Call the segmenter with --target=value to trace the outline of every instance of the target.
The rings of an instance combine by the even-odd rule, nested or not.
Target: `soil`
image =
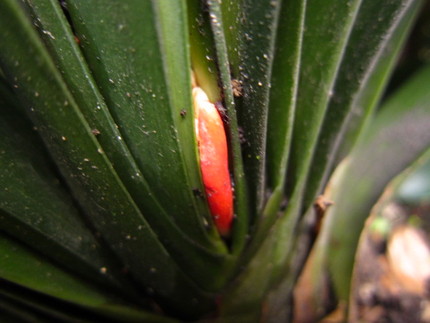
[[[422,228],[424,224],[421,220],[420,225],[410,223],[412,213],[418,219],[428,218],[428,209],[413,210],[393,204],[386,207],[378,220],[385,219],[390,231],[385,234],[379,230],[372,228],[376,216],[370,217],[362,236],[357,254],[350,311],[348,322],[403,322],[430,322],[430,246],[428,236]]]

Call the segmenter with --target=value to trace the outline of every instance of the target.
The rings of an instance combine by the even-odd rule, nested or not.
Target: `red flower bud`
[[[193,94],[195,113],[195,127],[198,144],[202,177],[209,206],[215,224],[219,232],[223,236],[228,236],[231,229],[233,217],[233,197],[229,170],[228,165],[228,153],[226,136],[222,120],[220,115],[214,104],[210,102],[205,92],[199,87],[193,88]]]

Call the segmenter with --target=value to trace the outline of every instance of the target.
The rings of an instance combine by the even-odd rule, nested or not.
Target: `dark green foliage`
[[[347,299],[355,249],[363,221],[388,181],[419,157],[429,147],[428,124],[430,74],[427,67],[376,112],[400,52],[423,2],[416,0],[354,0],[337,2],[296,0],[197,1],[141,0],[108,1],[4,0],[0,2],[0,249],[0,310],[5,313],[2,319],[53,321],[95,320],[168,322],[175,319],[196,320],[203,318],[224,321],[284,321],[289,319],[291,291],[308,251],[300,242],[306,237],[302,230],[313,216],[312,204],[343,157],[350,156],[349,172],[340,179],[341,185],[320,242],[323,267],[335,278],[336,298]],[[232,236],[224,241],[215,229],[205,198],[201,179],[191,97],[192,68],[199,83],[213,101],[222,101],[230,152],[230,166],[235,189],[235,218]],[[335,236],[344,243],[339,247],[327,254],[324,241]],[[345,237],[347,226],[355,229]]]

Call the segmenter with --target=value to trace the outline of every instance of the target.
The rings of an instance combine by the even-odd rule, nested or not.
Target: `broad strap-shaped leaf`
[[[351,34],[360,17],[361,1],[338,2],[329,5],[325,2],[314,1],[306,3],[304,25],[300,60],[291,55],[293,61],[288,64],[300,64],[300,81],[297,94],[292,100],[297,99],[294,120],[293,142],[289,152],[289,143],[285,141],[279,143],[279,149],[285,149],[282,153],[274,152],[277,142],[268,142],[268,147],[273,144],[270,165],[283,165],[282,158],[288,158],[287,194],[289,201],[285,215],[278,219],[267,237],[258,243],[251,251],[255,253],[250,265],[238,276],[237,283],[229,293],[229,299],[225,304],[225,313],[234,313],[235,308],[227,303],[240,298],[248,306],[249,312],[254,305],[253,293],[265,295],[270,289],[272,294],[267,300],[267,311],[273,313],[286,306],[299,266],[289,266],[291,259],[299,259],[302,250],[295,240],[300,223],[302,208],[302,197],[306,187],[309,169],[332,94],[331,92],[340,73],[346,73],[345,69],[341,70],[341,63],[350,41]],[[270,102],[274,102],[273,119],[278,114],[287,124],[278,123],[285,137],[289,135],[288,123],[291,119],[290,112],[277,107],[281,98],[277,97]],[[283,94],[294,91],[294,75],[288,75],[290,82],[290,89],[271,89],[274,99],[276,93]],[[270,266],[256,266],[265,262],[268,252],[272,253]],[[351,51],[360,49],[352,40]],[[274,81],[278,77],[277,70],[273,72]],[[285,102],[285,109],[293,103]],[[298,50],[290,47],[290,51]],[[255,278],[247,280],[247,276]],[[274,173],[279,170],[269,170]],[[339,231],[346,232],[338,227]],[[374,80],[364,79],[369,82]]]
[[[190,48],[191,67],[194,73],[197,85],[202,88],[207,95],[210,101],[214,103],[222,100],[222,92],[219,86],[218,61],[210,21],[208,10],[204,10],[207,6],[207,5],[198,0],[187,1],[187,11]]]
[[[372,7],[375,4],[371,1],[363,1],[360,6],[348,42],[344,55],[340,59],[344,60],[337,73],[335,89],[329,103],[327,112],[316,149],[316,153],[336,154],[337,142],[329,141],[338,136],[336,140],[341,140],[351,127],[359,130],[362,125],[353,125],[350,119],[364,120],[368,119],[369,115],[359,116],[354,116],[355,109],[361,109],[370,113],[379,99],[381,89],[385,86],[386,79],[392,68],[397,51],[402,44],[420,5],[420,2],[409,2],[402,6],[397,3],[390,2],[393,6],[386,6],[384,12],[386,20],[377,20],[381,25],[377,24],[373,21],[375,28],[387,36],[376,38],[374,57],[371,48],[362,42],[358,41],[361,36],[361,30],[366,24],[367,19],[374,14]],[[283,270],[288,270],[281,282],[275,280],[275,284],[270,297],[267,301],[268,306],[267,314],[281,312],[291,296],[288,292],[288,288],[292,289],[294,281],[299,273],[300,266],[291,267],[285,266]],[[277,225],[284,227],[287,232],[283,234],[290,242],[286,244],[291,248],[292,254],[288,259],[295,259],[294,262],[302,263],[309,241],[305,235],[300,241],[292,242],[290,238],[298,230],[308,230],[309,219],[306,215],[300,225],[294,224],[297,219],[281,219]],[[322,173],[312,172],[308,178],[306,188],[305,207],[310,207],[309,214],[314,210],[308,205],[315,196],[316,183],[321,183]],[[323,159],[320,154],[321,160],[314,156],[313,165],[320,170],[318,163],[325,167],[326,177],[332,166],[326,164],[327,158],[334,157],[325,155]],[[349,98],[341,93],[343,89],[351,96],[351,103],[345,102],[345,106],[338,104],[336,93],[343,98]],[[325,277],[325,271],[320,270],[321,265],[316,265],[313,269],[321,274],[320,278]],[[334,129],[328,130],[332,119],[338,120],[333,124]],[[286,215],[293,215],[293,209],[290,205]],[[320,299],[321,290],[314,292],[315,297]],[[295,204],[296,214],[300,215],[299,205]],[[351,231],[337,228],[347,234]],[[390,22],[390,26],[384,28],[384,24]],[[369,64],[367,69],[360,64]],[[358,80],[353,77],[355,71],[355,76],[362,78]],[[289,203],[297,203],[294,199]],[[345,85],[347,79],[351,82]],[[343,121],[341,125],[336,122]],[[347,109],[348,104],[352,105]]]
[[[116,280],[113,276],[119,276],[117,265],[112,259],[112,254],[100,244],[88,227],[63,185],[50,160],[40,139],[32,128],[31,123],[17,111],[16,100],[2,82],[0,89],[0,183],[3,188],[0,192],[0,229],[4,231],[43,253],[48,257],[65,265],[73,264],[73,270],[92,279],[102,282],[125,288],[126,284],[120,280]]]
[[[220,311],[222,318],[225,318],[225,322],[230,322],[229,318],[234,318],[235,321],[246,322],[250,322],[259,321],[264,310],[262,300],[271,286],[271,282],[275,275],[282,273],[275,269],[279,269],[279,257],[283,260],[287,252],[289,246],[279,243],[279,240],[286,240],[284,235],[282,234],[281,227],[275,227],[269,236],[262,243],[252,259],[247,259],[247,266],[241,271],[233,282],[229,287],[222,300]]]
[[[214,289],[218,288],[226,278],[220,273],[224,260],[222,254],[227,252],[223,242],[216,238],[209,241],[205,237],[193,234],[195,228],[189,230],[181,224],[184,219],[168,214],[165,205],[171,204],[162,202],[146,179],[136,163],[124,140],[117,140],[123,136],[105,104],[102,96],[98,91],[86,64],[75,42],[69,26],[56,1],[47,2],[43,1],[33,1],[30,7],[37,19],[41,36],[50,45],[49,49],[54,58],[59,70],[64,71],[64,78],[75,97],[81,111],[90,124],[92,129],[97,129],[97,139],[104,151],[111,161],[116,171],[135,202],[156,234],[163,237],[163,242],[166,248],[179,264],[184,267],[186,272],[195,272],[197,278],[206,276],[200,276],[209,263],[213,263],[209,270],[210,283],[201,282],[203,288]],[[127,107],[122,109],[134,111],[133,103],[129,102]],[[190,121],[192,118],[192,111],[189,111]],[[134,125],[141,126],[139,122],[133,122]],[[199,213],[192,216],[202,217]],[[102,37],[101,42],[106,42]],[[43,32],[49,30],[49,34]],[[143,154],[147,158],[151,158]],[[197,197],[193,195],[193,199]]]
[[[28,104],[28,112],[72,192],[96,227],[128,269],[133,277],[143,285],[153,290],[165,300],[169,301],[169,305],[194,316],[211,306],[205,295],[176,264],[149,226],[145,219],[127,191],[95,137],[52,61],[20,7],[15,1],[7,0],[0,3],[2,16],[0,20],[1,36],[0,43],[3,49],[0,55],[0,65],[22,100]],[[199,272],[194,278],[201,278],[214,283],[214,275]],[[34,55],[38,59],[34,61],[28,60],[28,55]]]
[[[362,3],[343,58],[334,87],[313,159],[312,166],[308,180],[304,202],[305,209],[311,205],[316,194],[321,191],[329,176],[339,153],[347,154],[355,142],[355,138],[366,123],[373,116],[373,112],[379,101],[403,44],[415,19],[417,12],[423,2],[414,0],[376,2],[368,0]],[[369,29],[371,29],[371,37],[369,37]],[[343,152],[338,150],[343,146]]]
[[[55,265],[44,257],[15,241],[11,238],[1,233],[0,238],[1,261],[0,272],[1,283],[0,290],[0,308],[5,305],[4,312],[18,308],[22,318],[27,311],[34,319],[34,315],[51,322],[53,318],[66,321],[77,320],[90,320],[117,319],[123,322],[149,320],[153,322],[171,322],[171,320],[140,310],[122,305],[124,301],[119,298],[111,291],[102,289],[94,284],[76,277],[74,274]],[[148,304],[134,304],[142,308]]]
[[[203,191],[197,159],[197,145],[194,136],[192,112],[189,56],[187,50],[187,23],[184,6],[181,2],[170,3],[163,1],[134,1],[118,2],[107,7],[104,1],[89,2],[85,1],[76,1],[68,5],[73,25],[80,39],[83,52],[103,96],[125,142],[152,192],[171,218],[190,238],[204,245],[208,245],[208,229],[204,223],[211,221],[205,201],[194,193],[199,190]],[[153,214],[149,213],[147,217],[159,217],[157,213]]]
[[[274,59],[270,94],[268,127],[267,132],[267,164],[268,184],[271,194],[268,200],[261,218],[254,238],[256,245],[260,242],[276,219],[285,195],[284,193],[287,177],[288,161],[290,154],[292,135],[297,104],[297,95],[301,62],[302,38],[303,38],[306,1],[290,1],[282,4],[281,11],[281,17],[278,28],[275,57]]]
[[[315,265],[328,271],[333,281],[337,296],[342,300],[346,300],[349,296],[350,282],[355,252],[360,232],[357,228],[362,228],[370,210],[381,194],[384,188],[393,177],[408,166],[430,147],[430,133],[427,128],[430,123],[430,95],[428,89],[428,85],[430,81],[430,67],[426,66],[386,102],[361,139],[358,145],[354,150],[344,172],[348,176],[343,176],[337,185],[332,197],[335,203],[329,210],[325,219],[315,252],[320,256],[320,263]],[[344,228],[355,228],[348,231]]]
[[[328,5],[326,1],[310,1],[306,4],[302,44],[300,78],[297,96],[296,109],[291,147],[287,181],[287,195],[290,199],[289,212],[291,217],[295,217],[300,213],[302,201],[301,201],[317,141],[327,109],[329,100],[333,93],[333,87],[338,73],[342,58],[345,52],[351,32],[360,8],[361,0],[351,0],[339,2],[333,2]]]
[[[300,19],[293,28],[297,42],[301,42],[298,48],[290,47],[292,61],[282,68],[291,69],[291,74],[281,74],[285,72],[280,66],[274,73],[273,80],[280,88],[273,89],[271,119],[280,119],[273,125],[279,129],[270,129],[270,139],[276,141],[267,143],[270,159],[270,166],[285,167],[279,170],[269,170],[273,181],[273,173],[286,174],[286,179],[278,179],[273,196],[269,199],[263,214],[261,225],[249,252],[254,253],[262,243],[275,220],[289,232],[284,234],[293,239],[295,227],[299,222],[301,215],[302,199],[313,154],[327,107],[331,89],[334,83],[342,57],[348,42],[349,36],[359,10],[360,0],[355,0],[327,4],[320,1],[305,2],[300,6],[294,8],[292,4],[283,6],[283,10],[290,9],[290,13],[283,15],[282,19],[290,17],[295,12],[299,15]],[[285,195],[288,201],[287,210],[279,210],[282,199],[282,190],[285,183],[286,188]],[[282,33],[278,36],[279,49],[283,49],[286,35]],[[284,138],[278,142],[277,138],[273,135],[277,130]],[[291,247],[292,240],[288,241],[278,241]],[[290,86],[290,89],[283,89],[282,86]],[[285,65],[280,62],[274,60],[276,64]],[[287,103],[281,101],[284,95]],[[287,165],[281,164],[285,161],[289,161]],[[282,80],[289,76],[291,80]],[[293,96],[288,100],[288,95]],[[282,219],[278,218],[282,213]],[[294,75],[294,71],[299,74]]]
[[[265,187],[266,143],[269,96],[276,35],[280,11],[281,1],[266,1],[246,0],[241,2],[235,26],[239,38],[235,41],[233,45],[227,44],[228,49],[236,46],[237,55],[232,56],[233,61],[232,70],[233,77],[241,83],[243,92],[241,97],[236,100],[239,125],[243,132],[243,155],[245,172],[249,189],[249,200],[252,205],[250,210],[251,222],[255,220],[256,215],[262,212],[265,196]]]

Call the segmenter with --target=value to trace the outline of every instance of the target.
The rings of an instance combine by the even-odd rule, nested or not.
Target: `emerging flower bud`
[[[220,115],[214,104],[210,102],[205,92],[200,87],[193,87],[193,93],[195,116],[195,127],[198,144],[202,177],[209,206],[215,224],[220,234],[225,237],[229,235],[231,229],[233,217],[233,197],[229,170],[228,165],[228,153],[226,137],[223,123]]]

